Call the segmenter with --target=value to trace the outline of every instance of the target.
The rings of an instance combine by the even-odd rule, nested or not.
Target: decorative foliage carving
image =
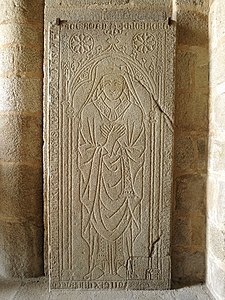
[[[173,106],[173,68],[175,37],[170,32],[175,30],[164,23],[132,22],[109,22],[63,23],[59,26],[52,26],[50,44],[50,71],[49,94],[50,99],[48,127],[49,131],[48,159],[50,172],[48,191],[50,207],[51,288],[128,288],[133,289],[168,288],[170,284],[169,229],[172,176]],[[65,47],[65,36],[68,43]]]

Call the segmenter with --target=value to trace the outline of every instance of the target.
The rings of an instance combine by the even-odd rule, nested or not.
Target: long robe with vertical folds
[[[101,95],[84,106],[82,110],[80,118],[79,139],[79,166],[81,173],[81,181],[80,196],[82,204],[82,236],[88,244],[90,249],[90,260],[89,279],[96,279],[108,274],[118,275],[122,278],[126,278],[132,270],[130,262],[133,255],[132,246],[135,239],[140,232],[142,224],[140,219],[141,211],[141,201],[143,197],[143,175],[145,151],[145,130],[142,110],[137,103],[125,95],[121,95],[119,103],[115,108],[110,108],[106,103],[104,95]],[[111,150],[106,147],[106,139],[101,132],[101,128],[104,124],[109,127],[121,125],[125,126],[125,134],[115,141]]]

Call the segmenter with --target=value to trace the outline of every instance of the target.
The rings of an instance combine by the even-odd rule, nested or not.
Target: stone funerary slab
[[[164,22],[131,21],[117,22],[69,22],[63,21],[59,24],[51,24],[49,35],[49,54],[48,99],[46,106],[46,147],[47,175],[48,227],[50,288],[99,289],[170,289],[171,268],[170,263],[170,228],[172,193],[173,137],[174,109],[174,80],[175,26]]]

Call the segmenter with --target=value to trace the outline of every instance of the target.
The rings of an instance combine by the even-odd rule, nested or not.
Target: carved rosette
[[[51,31],[50,88],[49,98],[53,101],[49,108],[50,176],[49,194],[50,200],[50,216],[51,275],[53,288],[99,288],[104,287],[137,289],[170,288],[170,259],[169,255],[171,187],[172,182],[173,102],[173,93],[174,29],[169,28],[166,23],[156,23],[140,22],[139,28],[135,22],[103,22],[92,22],[62,23],[59,27],[53,26]],[[103,223],[107,224],[109,217],[116,215],[115,207],[116,201],[128,201],[125,214],[132,219],[115,243],[98,231],[97,214],[105,210],[98,202],[101,195],[112,197],[107,206],[109,213]],[[106,143],[102,143],[101,129],[104,124],[107,137],[115,129],[128,140],[117,144],[120,150],[114,160],[108,157]],[[117,74],[115,84],[122,86],[119,106],[110,106],[105,78]],[[131,238],[129,248],[130,254],[122,271],[118,267],[126,254],[124,246],[128,232]],[[123,190],[115,197],[110,189],[115,178],[118,182],[112,188],[117,188],[122,173]],[[94,265],[101,263],[110,267],[100,269]],[[111,172],[121,171],[110,180]],[[125,114],[132,106],[125,122],[123,118]],[[90,188],[97,181],[98,188]],[[92,199],[94,189],[96,197]],[[133,157],[140,150],[140,155]],[[117,164],[111,168],[110,163]],[[83,194],[81,186],[85,187]],[[73,255],[79,252],[80,256]],[[111,206],[112,199],[115,203]]]
[[[134,36],[133,41],[133,46],[136,51],[146,54],[146,53],[151,52],[156,48],[156,39],[154,35],[149,33],[141,33],[143,34],[138,34]]]
[[[91,35],[82,33],[78,34],[76,34],[71,37],[70,40],[70,49],[74,52],[79,54],[83,54],[89,52],[93,49],[94,43],[94,41]]]

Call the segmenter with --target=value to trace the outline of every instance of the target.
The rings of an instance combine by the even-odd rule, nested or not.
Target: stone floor
[[[60,291],[56,290],[51,292],[48,291],[48,280],[45,278],[41,278],[37,279],[31,279],[23,281],[0,281],[0,300],[73,300],[142,300],[211,300],[213,299],[207,289],[204,285],[199,285],[177,289],[169,291]]]

